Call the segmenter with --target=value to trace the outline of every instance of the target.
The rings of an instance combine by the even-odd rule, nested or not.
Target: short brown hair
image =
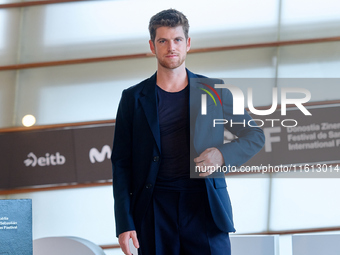
[[[149,26],[150,40],[154,42],[156,36],[156,32],[157,28],[162,27],[173,27],[182,26],[186,39],[188,39],[189,25],[188,20],[184,14],[174,9],[167,9],[169,10],[164,10],[158,13],[151,17],[149,24]]]

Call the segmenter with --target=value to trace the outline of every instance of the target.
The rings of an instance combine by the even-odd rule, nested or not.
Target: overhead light
[[[36,118],[32,115],[25,115],[22,119],[22,123],[25,127],[29,127],[33,126],[36,122]]]

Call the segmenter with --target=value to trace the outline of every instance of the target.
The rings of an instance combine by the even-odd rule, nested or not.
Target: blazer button
[[[155,156],[153,159],[154,163],[155,162],[159,161],[159,156]]]
[[[152,187],[152,183],[151,185],[150,183],[145,186],[146,189],[150,189]]]

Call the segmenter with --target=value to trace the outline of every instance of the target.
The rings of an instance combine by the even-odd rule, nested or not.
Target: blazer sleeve
[[[126,89],[122,94],[117,113],[116,120],[112,154],[111,156],[113,176],[113,186],[114,206],[114,210],[116,226],[116,233],[117,237],[122,233],[128,231],[135,230],[135,227],[131,210],[131,185],[132,163],[132,127],[133,109],[130,102],[131,98],[129,98]]]
[[[252,157],[258,152],[260,151],[264,144],[265,138],[263,131],[260,127],[252,127],[256,125],[252,120],[251,116],[244,110],[244,115],[233,115],[233,97],[229,89],[222,89],[223,118],[229,121],[225,126],[231,133],[237,136],[237,138],[228,143],[216,147],[221,151],[224,159],[225,165],[235,166],[237,167],[248,161]],[[251,126],[248,124],[250,120]]]

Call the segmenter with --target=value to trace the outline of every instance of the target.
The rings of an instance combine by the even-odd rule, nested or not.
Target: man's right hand
[[[118,237],[118,240],[122,250],[125,255],[134,255],[130,252],[129,243],[129,239],[131,238],[133,242],[133,244],[138,250],[139,246],[139,243],[137,238],[137,234],[136,231],[129,231],[121,233]]]

